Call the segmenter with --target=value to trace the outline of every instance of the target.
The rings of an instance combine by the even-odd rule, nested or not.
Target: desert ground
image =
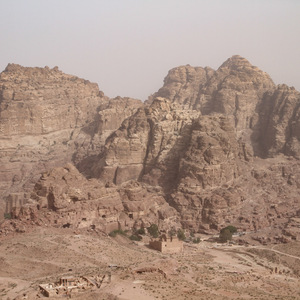
[[[184,253],[170,254],[163,254],[147,247],[149,238],[144,237],[142,242],[134,242],[123,236],[113,238],[101,233],[93,231],[75,231],[70,229],[38,227],[29,232],[2,237],[0,241],[0,299],[4,300],[21,299],[46,299],[39,291],[39,284],[55,282],[62,276],[75,276],[111,273],[111,281],[98,288],[69,295],[73,299],[106,299],[131,300],[172,299],[176,300],[215,299],[300,299],[300,242],[267,246],[255,245],[235,245],[221,244],[204,240],[207,236],[201,236],[202,241],[198,244],[184,243]]]

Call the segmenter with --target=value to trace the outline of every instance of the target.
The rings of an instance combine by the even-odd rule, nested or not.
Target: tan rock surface
[[[82,173],[88,178],[97,178],[102,186],[108,183],[115,185],[113,189],[117,196],[110,195],[112,208],[117,197],[123,204],[116,210],[138,216],[142,208],[151,211],[144,197],[156,199],[158,206],[167,207],[167,219],[170,205],[180,213],[182,226],[193,231],[219,230],[222,226],[233,224],[244,230],[259,231],[265,228],[276,228],[281,232],[274,240],[298,238],[291,220],[299,215],[298,210],[300,196],[299,171],[300,128],[299,121],[300,93],[284,85],[276,86],[268,75],[239,56],[232,56],[217,71],[207,68],[184,66],[172,69],[166,78],[163,86],[146,105],[141,106],[140,102],[127,98],[118,98],[109,100],[102,95],[94,119],[81,130],[72,150],[73,159]],[[53,192],[47,189],[49,195],[53,194],[55,199],[52,209],[63,210],[67,207],[75,211],[65,200],[77,197],[73,190],[76,181],[89,185],[84,177],[78,173],[72,181],[71,187],[61,184],[63,176],[51,179]],[[22,202],[23,198],[11,193],[10,203]],[[135,189],[133,200],[127,201],[127,190]],[[142,222],[148,223],[154,220],[144,215]],[[80,211],[90,210],[81,205],[86,202],[80,200]],[[127,221],[129,227],[134,226],[134,222]],[[85,191],[83,199],[89,199]],[[114,217],[121,219],[121,215],[115,214]],[[75,228],[80,226],[78,218]],[[91,217],[96,220],[100,215]],[[20,181],[17,175],[14,180]]]
[[[103,179],[113,181],[118,184],[126,181],[130,179],[140,179],[153,185],[159,185],[166,189],[173,185],[172,178],[176,179],[176,172],[179,166],[179,157],[182,155],[186,142],[189,138],[190,130],[193,118],[200,114],[196,111],[186,111],[181,109],[179,105],[170,103],[166,98],[157,97],[149,107],[140,108],[137,113],[123,123],[121,127],[108,139],[104,150],[101,154],[99,162],[95,161],[95,165],[93,168],[93,176]]]
[[[165,84],[153,97],[147,106],[131,117],[109,139],[93,168],[93,176],[120,184],[130,179],[139,180],[155,186],[161,186],[165,192],[168,203],[180,212],[182,224],[192,230],[212,230],[233,223],[245,230],[259,230],[265,227],[278,226],[282,229],[289,218],[297,215],[296,211],[299,204],[300,186],[294,180],[298,177],[299,159],[299,92],[285,86],[275,86],[269,76],[240,56],[234,56],[229,59],[216,71],[207,68],[179,67],[171,70],[165,80]]]
[[[54,169],[47,173],[44,173],[36,184],[32,193],[27,203],[20,207],[16,207],[12,208],[12,220],[7,220],[0,226],[4,235],[15,230],[19,232],[25,231],[33,225],[44,226],[44,225],[57,227],[72,228],[76,229],[85,228],[108,233],[117,229],[128,230],[137,229],[149,227],[152,224],[158,224],[160,229],[167,230],[180,227],[179,216],[175,209],[170,207],[163,196],[163,192],[150,186],[149,187],[136,181],[129,181],[118,187],[111,183],[104,183],[96,179],[86,179],[73,165],[69,164],[64,167],[59,167]]]
[[[71,75],[65,74],[56,67],[52,69],[48,68],[26,68],[18,65],[10,64],[0,75],[0,172],[0,196],[2,200],[0,204],[2,212],[4,197],[13,192],[20,202],[24,202],[24,198],[28,197],[23,191],[29,191],[40,173],[56,166],[60,166],[72,161],[78,164],[87,157],[100,152],[108,135],[119,127],[122,121],[134,112],[137,107],[141,105],[141,101],[128,98],[109,99],[98,89],[98,85]]]

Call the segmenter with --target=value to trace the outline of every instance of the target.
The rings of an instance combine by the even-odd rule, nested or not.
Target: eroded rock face
[[[193,118],[200,114],[196,111],[184,111],[179,105],[170,103],[167,99],[158,97],[154,100],[150,106],[141,108],[130,118],[123,122],[122,126],[108,139],[104,150],[99,157],[99,162],[95,161],[93,169],[93,176],[119,184],[128,180],[141,180],[152,185],[160,185],[167,191],[175,182],[177,173],[179,166],[179,159],[182,155],[185,148],[186,144],[190,138],[190,134]]]
[[[299,237],[295,232],[295,218],[299,217],[300,185],[300,164],[299,160],[300,150],[300,93],[282,84],[276,87],[268,75],[239,56],[232,56],[217,71],[207,68],[184,66],[172,69],[165,79],[163,87],[144,105],[135,100],[124,98],[109,100],[102,95],[92,121],[76,136],[80,141],[73,148],[73,159],[82,174],[76,170],[68,171],[69,167],[58,169],[39,181],[31,198],[39,214],[49,208],[56,217],[57,224],[69,220],[73,227],[79,227],[83,224],[99,226],[105,230],[111,219],[113,224],[131,227],[160,222],[160,226],[178,226],[177,212],[182,226],[193,231],[211,231],[232,224],[243,230],[259,231],[266,228],[275,227],[285,235],[282,239]],[[85,211],[90,212],[92,223],[85,223]],[[12,201],[17,203],[17,196],[12,195]],[[63,221],[58,220],[57,215],[61,216]],[[56,179],[55,171],[60,174]],[[176,220],[171,218],[172,213]]]
[[[1,146],[0,159],[2,167],[0,171],[1,193],[3,197],[8,192],[26,190],[33,183],[40,172],[54,166],[63,164],[70,159],[76,147],[75,142],[80,143],[79,137],[82,128],[95,119],[101,99],[101,95],[97,85],[76,77],[62,73],[58,68],[51,69],[47,68],[25,68],[18,65],[10,64],[0,76],[0,132]]]
[[[91,169],[98,154],[102,152],[107,138],[117,130],[121,125],[123,121],[135,113],[143,104],[140,100],[129,98],[117,97],[113,99],[106,99],[105,101],[101,101],[95,121],[89,124],[88,130],[82,130],[84,135],[87,131],[92,138],[85,138],[83,142],[77,147],[72,159],[80,171],[84,173],[86,177],[91,177]]]
[[[282,227],[290,217],[295,216],[300,194],[299,185],[295,182],[291,186],[287,177],[298,174],[299,158],[299,110],[300,100],[298,92],[285,86],[275,86],[269,76],[240,56],[234,56],[226,61],[217,71],[207,68],[179,67],[171,70],[165,80],[164,85],[147,105],[123,123],[121,128],[111,136],[93,169],[93,176],[119,184],[130,179],[138,180],[164,189],[168,203],[180,213],[183,226],[192,230],[201,231],[216,229],[233,223],[245,230],[255,230],[274,225]],[[283,165],[287,171],[290,175],[282,175]],[[283,209],[284,203],[288,205]]]
[[[25,222],[34,222],[38,225],[43,225],[45,224],[54,226],[76,228],[89,228],[101,230],[107,233],[113,230],[122,228],[123,230],[135,228],[137,229],[155,224],[159,224],[161,228],[166,230],[172,227],[179,227],[179,216],[175,209],[169,206],[165,200],[162,192],[158,189],[148,188],[140,183],[135,181],[130,181],[118,187],[111,183],[105,183],[95,179],[86,179],[73,165],[69,164],[64,167],[55,168],[49,172],[43,174],[35,186],[29,201],[21,207],[13,209],[12,217]]]
[[[18,65],[10,64],[0,75],[0,194],[3,200],[9,193],[13,193],[13,202],[23,202],[31,188],[41,172],[72,161],[80,166],[83,160],[87,164],[85,159],[100,152],[108,135],[119,127],[122,121],[136,110],[143,102],[128,98],[109,99],[99,90],[98,85],[71,75],[65,74],[56,67],[52,69],[48,68],[26,68]],[[0,206],[3,210],[4,201],[2,200]]]
[[[279,153],[283,153],[286,155],[295,157],[299,160],[300,150],[300,93],[293,88],[290,88],[285,85],[279,85],[273,93],[266,93],[265,97],[257,109],[259,112],[259,116],[257,125],[253,133],[253,140],[259,144],[261,157],[274,157]]]
[[[299,156],[299,148],[299,104],[300,94],[293,88],[289,88],[284,85],[275,86],[269,75],[252,65],[245,59],[236,55],[227,60],[217,71],[206,68],[194,68],[190,66],[183,66],[171,70],[164,81],[164,85],[154,96],[160,96],[168,98],[173,102],[180,103],[184,108],[200,110],[203,115],[215,113],[221,113],[231,119],[232,125],[236,131],[237,138],[241,138],[252,150],[256,156],[271,157],[281,152],[287,155]]]

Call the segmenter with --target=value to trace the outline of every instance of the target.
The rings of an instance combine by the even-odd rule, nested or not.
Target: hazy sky
[[[112,98],[118,95],[145,99],[160,88],[169,69],[181,65],[189,64],[193,66],[209,66],[216,69],[229,57],[237,53],[246,58],[253,64],[270,74],[276,84],[285,83],[300,90],[300,0],[0,0],[0,71],[4,70],[8,63],[16,63],[26,66],[58,66],[60,70],[98,83],[101,91]]]

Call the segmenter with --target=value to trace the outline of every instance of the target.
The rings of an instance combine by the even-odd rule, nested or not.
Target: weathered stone
[[[218,229],[227,224],[234,223],[245,229],[255,230],[281,223],[294,214],[299,201],[299,187],[295,182],[299,154],[299,93],[292,88],[281,86],[276,87],[268,75],[239,56],[234,56],[229,59],[216,71],[207,68],[179,67],[171,70],[165,80],[164,85],[138,113],[129,118],[109,140],[106,145],[99,162],[95,161],[94,176],[119,184],[133,178],[155,186],[161,186],[165,192],[167,201],[180,212],[182,225],[193,230]],[[290,175],[281,176],[281,168],[283,164]],[[289,203],[288,208],[282,209],[282,197],[286,198],[283,203]],[[138,136],[137,148],[132,146]],[[289,159],[279,153],[295,157]],[[133,139],[131,132],[137,133]],[[271,209],[276,204],[277,210]],[[118,172],[119,167],[123,172]]]
[[[128,98],[109,99],[98,89],[98,85],[71,75],[65,74],[56,68],[26,68],[18,65],[10,64],[0,75],[0,168],[0,206],[3,210],[5,196],[11,193],[29,191],[41,172],[72,161],[80,167],[82,164],[87,165],[91,156],[99,153],[105,143],[106,138],[119,127],[123,120],[133,113],[143,102]]]
[[[62,227],[81,228],[91,228],[101,230],[107,233],[115,229],[128,229],[146,227],[152,224],[159,224],[160,228],[167,230],[174,226],[179,228],[179,216],[175,209],[169,206],[165,200],[162,193],[152,192],[145,186],[135,181],[129,181],[118,188],[115,184],[101,182],[96,179],[86,179],[73,165],[69,164],[64,167],[55,168],[48,173],[44,173],[40,179],[36,184],[30,198],[26,204],[21,207],[15,207],[12,211],[12,218],[25,222],[33,221],[36,224],[45,224]]]
[[[277,228],[275,240],[298,239],[292,220],[299,215],[300,187],[300,118],[300,94],[295,89],[282,85],[276,86],[268,75],[239,56],[232,56],[216,71],[209,68],[182,66],[171,70],[165,79],[164,86],[143,105],[138,101],[127,98],[109,100],[99,93],[100,101],[92,120],[76,134],[74,145],[68,141],[74,161],[82,174],[75,169],[59,168],[41,178],[36,185],[31,201],[42,210],[50,209],[63,218],[57,223],[70,222],[75,227],[95,225],[105,229],[121,225],[129,228],[143,226],[154,222],[162,227],[169,228],[179,226],[177,217],[179,212],[182,226],[193,231],[211,231],[232,224],[243,230],[265,232],[269,228]],[[3,169],[2,178],[8,177],[13,183],[22,181],[22,174],[11,172],[8,162]],[[18,99],[21,97],[3,88],[1,99]],[[86,210],[91,221],[87,222]],[[256,240],[262,240],[257,232]],[[88,180],[81,174],[94,179]],[[17,202],[17,196],[10,198]],[[102,221],[102,215],[109,219]],[[267,241],[273,241],[271,235]],[[14,159],[10,157],[13,167]]]

